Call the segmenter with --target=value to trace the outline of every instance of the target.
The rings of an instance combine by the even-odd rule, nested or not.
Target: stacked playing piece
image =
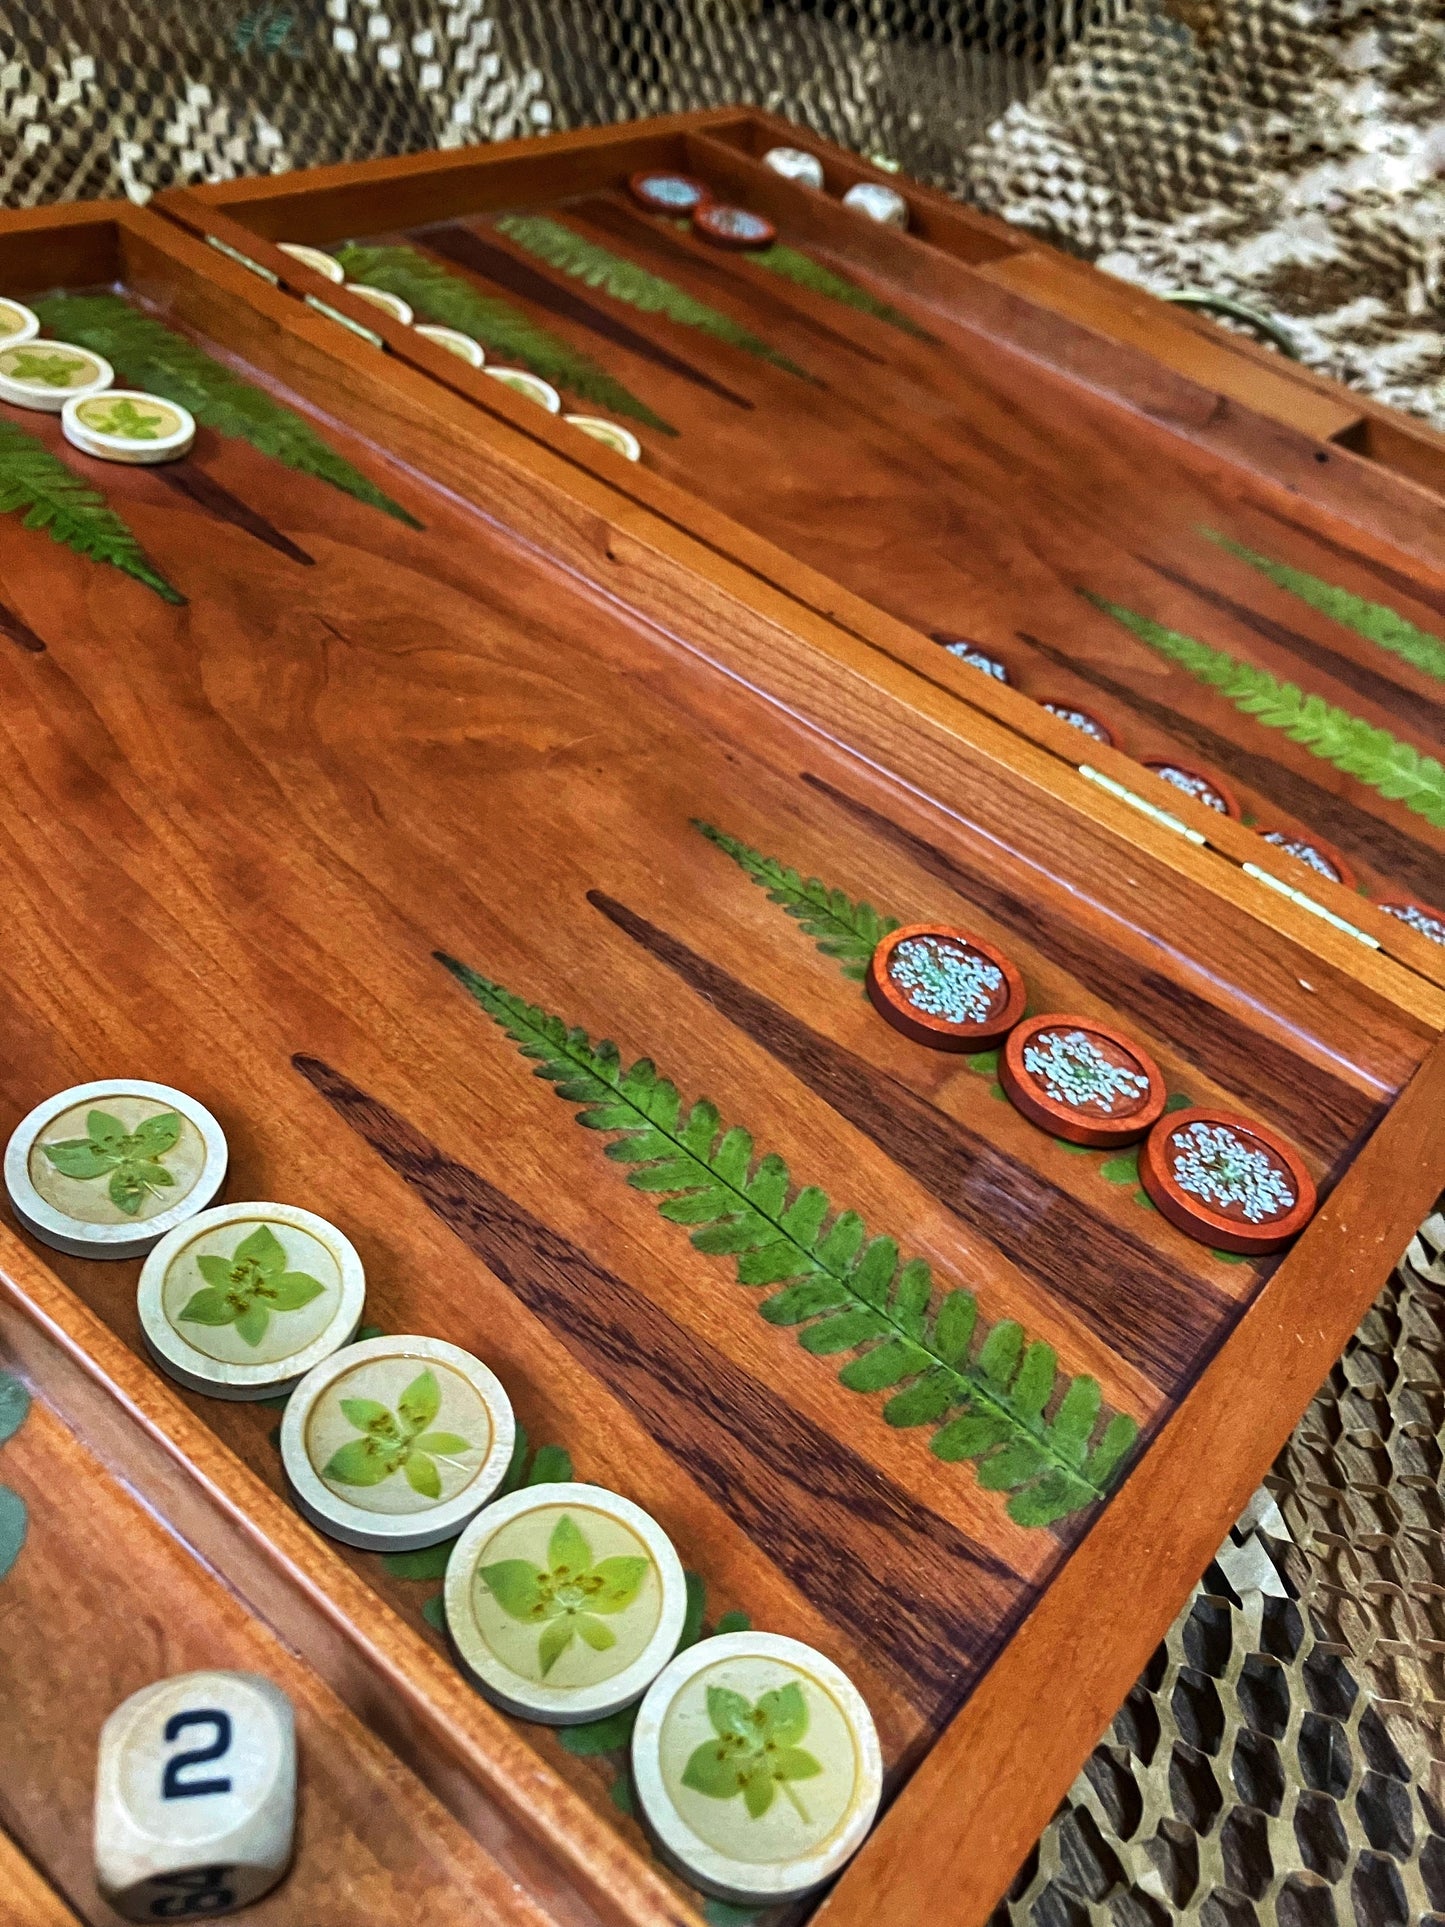
[[[645,170],[632,174],[627,185],[634,199],[650,212],[689,222],[695,234],[719,246],[740,249],[760,249],[772,246],[778,236],[773,222],[754,211],[716,200],[706,182],[690,175],[666,170]],[[842,196],[843,204],[881,223],[907,228],[908,210],[904,196],[882,183],[863,182],[850,187]],[[816,157],[800,149],[778,147],[763,155],[764,163],[776,173],[821,192],[826,186],[822,166]]]

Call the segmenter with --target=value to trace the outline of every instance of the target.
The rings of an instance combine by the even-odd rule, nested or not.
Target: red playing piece
[[[1316,1209],[1317,1195],[1312,1179],[1293,1148],[1260,1123],[1226,1112],[1200,1107],[1169,1114],[1157,1123],[1139,1157],[1141,1185],[1163,1215],[1188,1235],[1218,1249],[1258,1256],[1280,1249],[1302,1230]]]
[[[1232,792],[1219,777],[1168,757],[1142,758],[1143,765],[1173,787],[1218,812],[1236,820],[1242,816],[1241,807]]]
[[[1356,887],[1356,878],[1346,858],[1331,845],[1311,833],[1308,837],[1289,830],[1270,828],[1259,832],[1264,841],[1294,857],[1318,874],[1351,888]]]
[[[741,249],[761,248],[771,245],[776,238],[776,228],[765,217],[739,207],[710,202],[695,208],[692,217],[693,230],[704,238],[720,246]]]
[[[1016,967],[994,946],[967,932],[948,926],[914,925],[895,931],[878,944],[870,961],[866,983],[871,1002],[889,1023],[913,1040],[937,1049],[958,1052],[980,1051],[1000,1043],[1022,1016],[1026,1001],[1025,985]]]
[[[1087,1147],[1117,1147],[1142,1139],[1162,1113],[1167,1091],[1159,1070],[1147,1053],[1128,1036],[1094,1017],[1050,1014],[1024,1020],[1009,1036],[1000,1064],[1000,1081],[1006,1094],[1025,1117],[1052,1135]]]

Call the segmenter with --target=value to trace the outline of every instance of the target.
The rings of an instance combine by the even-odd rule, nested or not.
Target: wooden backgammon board
[[[600,402],[555,374],[565,407],[624,418],[642,459],[627,465],[532,405],[532,431],[725,554],[1076,767],[1082,763],[1185,824],[1230,860],[1292,887],[1439,981],[1445,958],[1445,772],[1439,763],[1445,438],[929,191],[901,182],[907,230],[870,220],[840,197],[890,177],[785,122],[747,110],[720,110],[620,128],[211,186],[161,197],[168,212],[385,339],[387,349],[494,413],[500,384],[319,272],[275,245],[306,245],[354,284],[406,294],[423,325],[446,314],[488,340],[488,363],[516,361],[518,334],[497,328],[496,303],[615,384]],[[647,178],[688,182],[777,236],[763,248],[719,247],[700,224],[646,198]],[[762,157],[781,142],[812,156],[823,187],[779,176]]]
[[[0,406],[11,513],[0,518],[1,866],[6,902],[0,1077],[14,1223],[0,1232],[1,1823],[30,1872],[81,1919],[108,1923],[89,1835],[103,1723],[130,1693],[191,1668],[262,1673],[291,1699],[301,1762],[293,1870],[251,1910],[259,1923],[486,1917],[522,1927],[815,1920],[833,1927],[982,1922],[1445,1179],[1445,1001],[1423,936],[1370,945],[1244,874],[1238,861],[1080,777],[1031,703],[973,701],[987,680],[815,574],[792,584],[682,482],[574,434],[499,383],[476,395],[345,327],[149,210],[71,207],[5,218],[0,293],[196,420],[189,454],[153,467],[82,455],[51,413]],[[547,1674],[617,1647],[639,1580],[554,1533],[537,1581],[489,1567],[520,1621],[576,1611],[579,1585],[620,1628],[546,1619],[540,1685],[518,1713],[494,1704],[425,1508],[450,1505],[469,1441],[427,1383],[459,1350],[474,1361],[511,1512],[556,1493],[662,1536],[660,1615],[688,1667],[760,1634],[801,1642],[856,1688],[858,1789],[875,1732],[882,1804],[860,1851],[803,1898],[744,1907],[657,1822],[645,1707],[548,1724]],[[750,1780],[688,1770],[725,1846],[832,1797],[833,1741],[779,1692],[748,1714],[774,1751]],[[284,1397],[285,1317],[344,1374],[415,1350],[412,1383],[350,1402],[351,1436],[303,1476],[309,1421]],[[155,1919],[223,1912],[212,1866],[150,1907]],[[188,1184],[210,1210],[124,1258]],[[627,172],[676,161],[668,132],[628,136]],[[1007,560],[977,555],[978,595],[1009,599]],[[192,1225],[220,1240],[178,1295]],[[409,232],[424,216],[366,220],[345,206],[347,232]],[[578,156],[586,195],[605,139],[531,151]],[[857,1846],[860,1790],[834,1831]],[[845,476],[838,439],[814,486]]]

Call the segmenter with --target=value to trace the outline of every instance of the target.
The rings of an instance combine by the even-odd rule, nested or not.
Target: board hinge
[[[1169,812],[1157,806],[1106,775],[1085,764],[1077,767],[1079,774],[1157,823],[1199,845],[1204,845],[1207,840],[1202,834]]]
[[[212,248],[274,286],[279,285],[279,276],[242,252],[216,237],[208,234],[205,239]]]

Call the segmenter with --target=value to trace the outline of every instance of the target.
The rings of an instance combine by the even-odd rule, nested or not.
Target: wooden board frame
[[[1237,868],[1247,864],[1316,903],[1431,980],[1445,984],[1443,951],[1347,887],[1306,871],[1238,823],[1186,797],[1121,750],[1093,744],[1083,759],[1078,734],[1023,695],[965,668],[912,628],[674,483],[599,448],[577,456],[574,433],[518,403],[499,385],[279,252],[276,238],[328,245],[348,236],[557,197],[624,180],[635,168],[671,166],[703,172],[865,270],[884,261],[892,285],[977,335],[1028,357],[1123,406],[1146,441],[1183,441],[1244,493],[1276,503],[1312,528],[1347,521],[1361,553],[1390,566],[1401,562],[1445,595],[1445,541],[1440,537],[1439,492],[1445,490],[1445,437],[1012,229],[1002,222],[879,169],[780,119],[748,108],[719,108],[614,127],[173,191],[158,198],[158,208],[296,291],[371,329],[393,355],[586,467],[705,544],[1076,769],[1085,764],[1186,825]],[[910,202],[910,232],[882,229],[761,165],[761,152],[779,142],[805,147],[821,158],[831,195],[860,180],[890,181]]]
[[[0,224],[4,285],[28,289],[123,279],[178,319],[230,342],[251,366],[325,402],[337,421],[362,418],[399,459],[495,518],[658,630],[822,733],[887,766],[905,739],[912,786],[946,810],[964,775],[996,770],[1071,808],[1116,840],[1121,865],[1138,851],[1191,885],[1202,909],[1212,892],[1274,928],[1301,969],[1316,957],[1355,981],[1361,1002],[1403,1011],[1433,1041],[1421,1066],[1290,1257],[1279,1267],[1149,1450],[1146,1476],[1126,1481],[815,1916],[829,1927],[913,1927],[922,1893],[941,1927],[981,1923],[1445,1180],[1445,1143],[1430,1128],[1445,1094],[1445,999],[1429,981],[1248,885],[1231,865],[1145,820],[973,706],[659,519],[578,460],[540,443],[522,409],[488,414],[356,339],[145,212],[116,207],[38,210]],[[138,1486],[265,1622],[277,1630],[480,1840],[523,1892],[569,1927],[668,1927],[698,1919],[643,1859],[611,1834],[414,1633],[359,1603],[364,1587],[29,1250],[0,1236],[0,1329],[10,1355]],[[1069,1690],[1042,1701],[1035,1683],[1052,1672]],[[1216,1470],[1205,1491],[1197,1474],[1203,1454]]]

